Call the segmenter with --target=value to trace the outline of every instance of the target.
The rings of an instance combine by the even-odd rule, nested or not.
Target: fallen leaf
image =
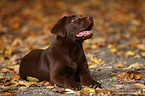
[[[143,64],[136,63],[132,64],[126,68],[123,69],[130,69],[136,67],[140,67],[145,65]]]
[[[117,77],[113,76],[112,79],[112,81],[117,81]]]
[[[89,68],[95,68],[99,65],[93,64],[95,65],[89,65]]]
[[[141,56],[144,57],[145,57],[145,52],[141,52]]]
[[[20,88],[19,86],[19,90],[24,90],[28,87],[21,86]]]
[[[63,89],[59,89],[54,91],[54,92],[58,93],[65,94],[67,92]]]
[[[138,44],[137,47],[139,49],[145,51],[145,44]]]
[[[96,64],[100,64],[100,63],[97,59],[93,59],[93,62]]]
[[[39,83],[42,84],[49,85],[49,82],[45,80]]]
[[[14,87],[16,85],[14,84],[10,86],[9,86],[3,90],[8,90]]]
[[[16,38],[12,43],[11,45],[14,46],[22,46],[24,43],[21,38]]]
[[[14,80],[19,80],[20,78],[21,77],[17,74],[15,74],[10,78]]]
[[[30,82],[39,82],[39,80],[37,78],[33,77],[27,76],[27,80]]]
[[[119,64],[121,63],[114,65],[114,68],[123,68],[124,67],[123,64]]]
[[[140,58],[142,56],[138,55],[133,56],[136,58]]]
[[[129,42],[131,46],[136,47],[138,43],[139,45],[140,43],[140,41],[138,40],[134,40]]]
[[[135,53],[131,51],[127,51],[125,55],[126,58],[128,58],[128,56],[134,56],[135,54]]]
[[[11,92],[3,92],[5,93],[0,93],[0,96],[15,96],[17,95]]]
[[[7,66],[12,69],[16,72],[19,73],[19,69],[20,65],[15,65],[11,66]]]
[[[53,86],[47,86],[44,88],[49,89],[56,88]]]
[[[96,91],[92,88],[83,88],[81,91],[81,93],[92,93]]]
[[[128,72],[124,72],[117,75],[118,78],[126,80],[129,79],[142,79],[143,77],[143,75],[137,71],[126,71]]]
[[[6,68],[4,68],[0,71],[6,74],[7,73],[13,73],[15,72]]]
[[[20,27],[20,23],[16,22],[10,26],[12,27],[11,28],[12,30],[17,29]]]
[[[114,87],[121,88],[125,85],[122,84],[117,84],[119,85],[113,85]]]
[[[145,95],[141,94],[141,90],[131,93],[136,96],[143,96]]]
[[[143,89],[145,89],[145,85],[140,83],[136,83],[131,86],[133,87]]]
[[[91,44],[91,49],[96,49],[97,47],[96,43],[95,45],[94,43],[92,46]]]
[[[109,50],[113,53],[117,52],[117,49],[116,48],[112,48]]]
[[[76,92],[70,89],[65,89],[66,93],[70,93],[68,94],[72,93],[76,93]]]
[[[104,93],[106,94],[103,94],[103,96],[111,96],[112,92],[111,89],[107,88],[109,89],[104,89],[96,88],[95,91],[98,95],[99,93],[100,95],[97,96],[102,96],[101,94]]]
[[[22,81],[17,82],[21,85],[25,85],[27,87],[31,86],[31,82],[23,81]]]

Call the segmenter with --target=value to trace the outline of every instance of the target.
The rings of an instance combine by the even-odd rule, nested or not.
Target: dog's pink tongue
[[[81,31],[83,32],[78,32],[80,33],[76,34],[76,37],[80,37],[89,35],[93,32],[91,31]]]

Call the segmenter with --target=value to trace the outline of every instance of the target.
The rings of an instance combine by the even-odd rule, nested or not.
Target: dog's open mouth
[[[91,24],[84,30],[76,33],[76,37],[80,38],[83,37],[89,36],[92,35],[92,31],[91,31],[93,24]]]

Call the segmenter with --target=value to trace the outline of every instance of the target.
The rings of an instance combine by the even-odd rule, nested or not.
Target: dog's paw
[[[100,83],[96,81],[92,81],[89,87],[94,88],[102,88],[101,83]]]
[[[66,85],[65,86],[66,88],[70,88],[74,90],[81,90],[82,87],[80,83],[76,82],[70,82]]]

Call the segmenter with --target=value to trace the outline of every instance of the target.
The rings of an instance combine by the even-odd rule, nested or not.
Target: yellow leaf
[[[91,49],[96,49],[97,47],[96,43],[95,45],[94,43],[92,46],[91,44]]]
[[[91,93],[96,91],[92,88],[83,88],[81,91],[81,93]]]
[[[9,90],[9,89],[14,87],[16,84],[14,84],[6,88],[5,89],[5,90]]]
[[[93,62],[96,64],[100,64],[100,63],[97,59],[93,59]]]
[[[109,50],[113,53],[117,52],[117,49],[116,48],[112,48]]]
[[[39,82],[39,80],[37,78],[33,77],[27,76],[27,80],[30,82]]]
[[[145,52],[141,52],[141,56],[145,57]]]
[[[91,56],[92,58],[92,54],[87,54],[86,56],[90,58]]]
[[[92,40],[89,39],[85,40],[85,43],[91,43],[91,41]]]
[[[131,68],[143,66],[143,64],[135,63],[133,64],[132,64],[126,68],[123,69],[131,69]]]
[[[135,53],[131,51],[127,51],[129,52],[126,52],[125,57],[132,56],[136,55],[135,54]]]

